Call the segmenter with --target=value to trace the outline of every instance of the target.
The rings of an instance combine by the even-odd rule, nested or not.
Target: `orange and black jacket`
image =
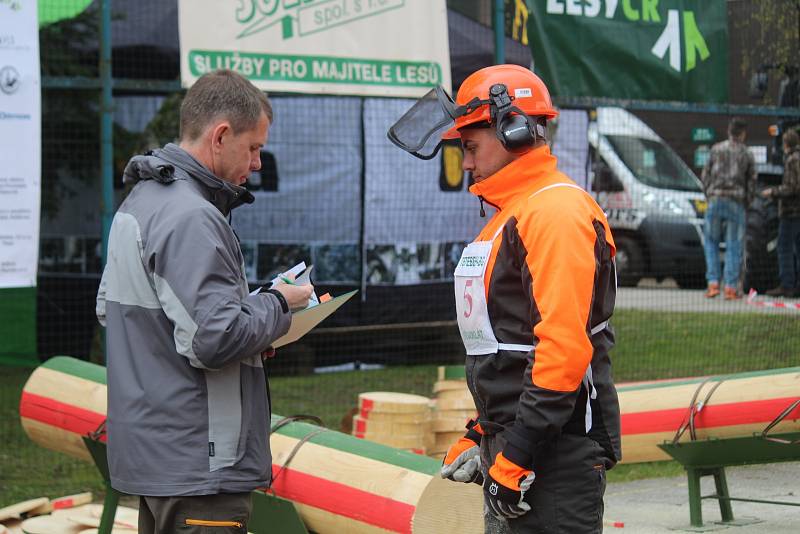
[[[495,336],[500,343],[533,345],[532,352],[504,351],[491,355],[466,357],[467,382],[476,403],[482,428],[488,433],[502,432],[509,443],[535,457],[535,450],[565,433],[584,435],[587,389],[582,382],[590,364],[597,397],[591,401],[592,428],[588,435],[605,448],[611,466],[620,459],[619,403],[611,372],[609,351],[614,344],[614,333],[610,326],[592,335],[592,330],[608,321],[613,312],[616,290],[615,247],[606,217],[595,201],[585,192],[573,187],[555,187],[533,194],[556,183],[575,183],[556,169],[556,159],[545,146],[530,151],[485,180],[471,186],[470,191],[498,210],[478,235],[476,241],[490,240],[501,225],[504,229],[495,240],[484,277],[488,312]]]

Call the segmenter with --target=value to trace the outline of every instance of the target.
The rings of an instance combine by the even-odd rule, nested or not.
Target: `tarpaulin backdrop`
[[[540,75],[554,96],[584,96],[700,102],[728,102],[728,46],[726,1],[721,0],[529,0],[528,35],[536,73]]]

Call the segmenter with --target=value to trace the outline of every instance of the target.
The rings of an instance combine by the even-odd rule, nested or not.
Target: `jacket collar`
[[[245,203],[249,204],[254,201],[254,196],[246,188],[226,182],[215,175],[206,167],[197,160],[190,154],[175,144],[170,143],[160,150],[156,155],[183,169],[189,175],[202,185],[209,194],[209,200],[226,216],[235,208]]]
[[[515,201],[519,197],[530,194],[545,185],[540,178],[556,171],[557,163],[557,158],[550,153],[550,148],[546,145],[532,150],[508,164],[497,172],[480,182],[474,184],[468,189],[471,193],[481,198],[490,204],[502,209]]]

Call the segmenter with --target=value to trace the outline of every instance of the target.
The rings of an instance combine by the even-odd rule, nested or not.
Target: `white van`
[[[706,201],[700,180],[676,153],[648,126],[623,108],[601,107],[592,113],[588,131],[590,163],[589,188],[607,215],[617,246],[618,283],[623,286],[635,286],[642,277],[673,278],[680,287],[705,287],[705,272],[702,233]]]

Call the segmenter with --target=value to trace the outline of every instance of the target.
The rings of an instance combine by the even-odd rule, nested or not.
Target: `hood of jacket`
[[[229,183],[216,176],[187,152],[175,144],[170,143],[161,149],[151,151],[144,155],[134,156],[128,163],[123,174],[123,183],[132,185],[145,180],[154,180],[167,186],[179,179],[191,179],[200,187],[207,199],[219,209],[222,214],[227,216],[230,211],[243,204],[249,204],[254,201],[254,197],[246,188]]]
[[[550,153],[549,147],[545,145],[532,150],[521,156],[504,167],[494,174],[479,182],[472,185],[468,191],[501,210],[523,196],[528,196],[534,191],[546,185],[541,178],[548,176],[552,177],[557,168],[557,158]]]

